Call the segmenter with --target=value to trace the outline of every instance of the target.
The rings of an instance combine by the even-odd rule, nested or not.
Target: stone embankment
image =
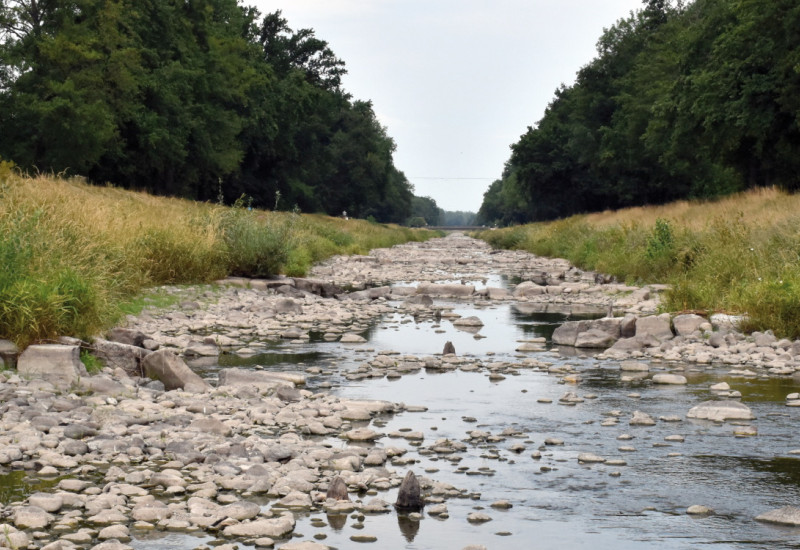
[[[621,378],[663,384],[686,384],[685,370],[722,364],[745,376],[793,376],[800,367],[800,343],[777,339],[769,333],[746,335],[736,332],[735,319],[656,313],[663,286],[629,287],[600,274],[578,270],[563,260],[541,258],[518,251],[492,251],[482,242],[456,235],[372,252],[369,256],[337,257],[315,267],[309,279],[226,280],[214,287],[164,289],[183,299],[170,311],[149,310],[89,344],[65,337],[59,343],[32,346],[20,354],[7,342],[0,343],[0,356],[8,368],[0,373],[0,466],[53,480],[23,500],[0,506],[0,547],[63,550],[72,548],[123,549],[136,533],[154,529],[212,534],[223,549],[242,542],[260,547],[327,548],[319,541],[290,542],[295,525],[295,512],[314,509],[342,515],[357,510],[363,515],[395,512],[381,496],[402,483],[421,443],[414,432],[383,434],[378,417],[421,409],[411,404],[346,399],[305,389],[306,375],[326,374],[312,364],[303,372],[274,372],[263,369],[221,369],[215,380],[199,377],[186,363],[203,358],[213,365],[221,354],[254,355],[276,340],[304,343],[314,337],[352,347],[365,343],[362,333],[382,315],[402,310],[417,316],[459,317],[439,299],[512,303],[517,309],[584,308],[607,313],[605,318],[564,323],[553,335],[554,345],[602,351],[601,357],[620,360]],[[423,370],[484,370],[496,381],[525,368],[545,371],[571,385],[580,381],[580,373],[567,365],[552,366],[542,342],[528,342],[513,361],[490,361],[453,355],[403,356],[387,350],[362,351],[364,362],[344,376],[347,380],[408,374]],[[687,413],[687,417],[720,421],[753,417],[734,392],[720,386],[713,391],[729,400],[704,402]],[[446,519],[448,498],[480,498],[450,485],[423,477],[418,480],[430,513]],[[464,441],[441,440],[422,448],[447,457],[477,443],[502,441],[506,435],[475,431]],[[106,364],[99,374],[88,375],[80,359],[80,349],[88,349]],[[791,524],[798,516],[784,510],[763,519]],[[630,425],[655,421],[637,410]],[[605,459],[586,452],[578,459],[587,464]],[[582,399],[567,391],[563,404],[574,404]],[[464,519],[479,524],[486,514]],[[353,499],[342,496],[342,482]],[[800,404],[797,394],[787,404]]]

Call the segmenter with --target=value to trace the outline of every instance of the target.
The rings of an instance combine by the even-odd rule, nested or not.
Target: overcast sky
[[[378,117],[396,143],[395,164],[414,185],[416,195],[433,197],[444,210],[477,210],[490,183],[499,178],[510,153],[509,146],[541,118],[558,85],[574,83],[575,73],[595,56],[595,45],[603,30],[642,6],[639,0],[246,0],[242,3],[256,6],[264,14],[280,9],[292,29],[312,28],[347,65],[344,87],[356,99],[371,100]]]

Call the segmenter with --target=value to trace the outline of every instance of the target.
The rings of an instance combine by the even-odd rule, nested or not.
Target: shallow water
[[[387,316],[364,333],[370,343],[358,347],[318,341],[299,344],[268,345],[261,355],[248,358],[226,356],[201,370],[209,378],[220,368],[229,366],[289,370],[315,366],[330,374],[309,377],[309,389],[316,390],[322,382],[333,385],[332,391],[345,397],[389,400],[428,407],[426,411],[378,418],[375,428],[387,434],[404,428],[424,432],[423,450],[441,437],[466,442],[468,432],[478,429],[497,435],[512,426],[524,434],[495,443],[471,443],[456,456],[418,453],[407,440],[383,437],[377,445],[406,447],[419,461],[409,468],[434,480],[450,483],[476,497],[446,500],[450,518],[440,520],[425,513],[419,522],[394,513],[363,518],[363,522],[350,516],[327,517],[323,512],[298,514],[297,538],[312,539],[315,535],[332,547],[344,549],[360,546],[350,540],[351,535],[370,534],[379,537],[372,549],[460,549],[469,544],[483,544],[492,549],[542,548],[554,545],[566,548],[767,548],[800,548],[800,530],[756,523],[753,517],[772,509],[800,503],[800,456],[789,452],[800,448],[797,430],[800,408],[785,407],[785,395],[798,390],[791,379],[744,378],[727,375],[727,368],[687,365],[688,386],[657,387],[646,381],[622,383],[618,363],[598,360],[586,353],[548,351],[521,355],[515,351],[521,340],[550,337],[554,328],[566,319],[603,316],[599,311],[536,311],[534,307],[436,302],[464,316],[477,315],[484,323],[479,337],[455,328],[449,320],[418,319],[400,312]],[[491,360],[531,357],[555,364],[567,363],[580,372],[583,380],[578,386],[561,384],[557,376],[525,369],[499,382],[490,381],[486,372],[422,372],[397,379],[344,380],[345,372],[373,355],[363,350],[391,350],[404,354],[428,355],[438,353],[449,339],[459,354]],[[713,398],[709,385],[725,380],[754,411],[757,437],[734,437],[734,425],[685,420],[685,413],[697,403]],[[174,533],[133,533],[135,549],[189,549],[214,542],[213,538]],[[578,464],[577,454],[588,452],[626,461],[626,465]],[[0,490],[10,487],[16,500],[38,489],[0,476]],[[627,421],[636,409],[650,414],[658,423],[651,427],[630,426]],[[710,505],[717,513],[708,517],[690,517],[685,510],[692,504]],[[493,521],[473,526],[465,519],[473,510],[487,513]],[[559,398],[570,390],[586,399],[572,407],[559,404]],[[620,423],[614,426],[600,426],[611,411],[620,411]],[[490,504],[503,498],[514,504],[510,510],[494,510]],[[544,445],[546,438],[562,438],[564,445]],[[684,419],[679,422],[658,421],[659,417],[674,415]],[[684,436],[685,442],[665,441],[671,434]],[[376,495],[393,503],[395,491]],[[509,448],[516,443],[526,447],[519,454]],[[330,440],[331,446],[346,446],[342,440]],[[373,496],[351,495],[367,502]],[[617,440],[622,433],[633,437],[629,440]],[[653,372],[665,366],[653,364]],[[539,460],[530,456],[540,450]]]

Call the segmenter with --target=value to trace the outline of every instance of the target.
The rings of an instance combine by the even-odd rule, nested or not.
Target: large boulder
[[[344,290],[340,287],[336,285],[319,279],[299,278],[294,278],[295,285],[296,289],[318,295],[325,298],[331,298],[344,293]]]
[[[547,293],[545,287],[532,281],[525,281],[518,284],[514,290],[513,294],[514,298],[537,296]]]
[[[227,537],[263,537],[278,538],[286,536],[294,530],[295,524],[294,516],[290,511],[276,518],[266,519],[258,519],[253,521],[240,523],[228,526],[223,531],[223,535]]]
[[[704,323],[708,322],[704,317],[694,314],[682,314],[674,317],[672,321],[675,332],[678,336],[687,336],[698,330]]]
[[[128,375],[142,376],[142,362],[146,356],[153,352],[138,346],[101,339],[98,338],[93,342],[94,354],[103,360],[106,365],[113,368],[122,368]]]
[[[144,359],[142,366],[146,376],[162,382],[167,390],[181,389],[202,392],[210,389],[208,383],[190,369],[180,357],[168,350],[159,350],[150,354]]]
[[[50,383],[61,389],[66,389],[77,383],[81,377],[89,376],[80,358],[80,347],[73,345],[47,344],[45,345],[31,345],[19,356],[17,367],[18,372],[22,377],[32,379],[40,379]]]
[[[621,335],[622,318],[603,318],[594,320],[568,321],[556,328],[553,334],[552,339],[553,344],[561,345],[576,346],[579,334],[591,331],[600,331],[608,335],[611,339],[609,346],[615,342]],[[591,340],[597,340],[597,336],[590,336]],[[587,347],[596,347],[594,346],[584,346]]]
[[[729,400],[722,400],[720,401],[710,400],[701,403],[689,410],[687,414],[687,418],[718,421],[731,420],[750,420],[754,418],[753,414],[750,408],[740,402]]]
[[[669,340],[674,337],[671,326],[671,321],[670,314],[665,314],[641,317],[637,319],[636,326],[636,336],[642,336],[649,335],[661,341]]]
[[[794,526],[800,526],[800,508],[793,506],[788,506],[767,512],[756,517],[756,521]]]

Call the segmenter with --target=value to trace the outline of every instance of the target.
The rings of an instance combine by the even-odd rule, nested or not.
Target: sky
[[[377,116],[397,145],[393,163],[413,183],[415,195],[432,197],[443,210],[477,211],[490,182],[500,178],[512,144],[541,119],[558,86],[574,83],[576,72],[596,56],[595,46],[604,29],[643,6],[639,0],[246,0],[242,4],[256,6],[263,15],[280,9],[293,30],[312,28],[317,38],[327,41],[334,54],[345,62],[348,73],[343,80],[343,88],[357,100],[371,100]]]

